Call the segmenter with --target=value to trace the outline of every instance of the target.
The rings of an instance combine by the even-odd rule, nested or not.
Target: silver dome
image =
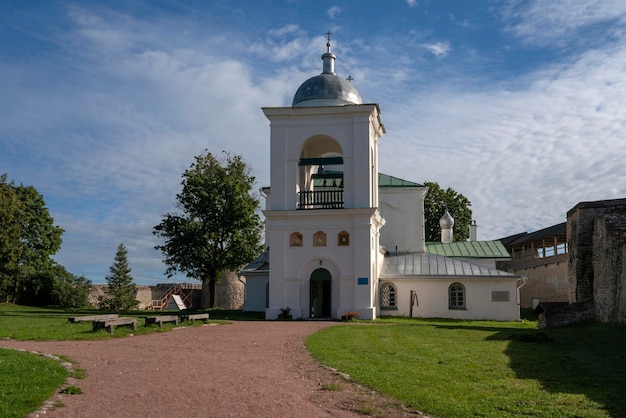
[[[362,104],[362,100],[360,95],[354,86],[347,80],[336,75],[334,71],[334,65],[335,55],[331,53],[330,32],[327,32],[328,37],[327,50],[322,56],[323,66],[323,73],[307,80],[297,89],[292,102],[292,107],[334,106],[340,106],[354,104]]]
[[[307,80],[299,87],[294,96],[291,107],[325,106],[337,106],[353,104],[362,104],[361,96],[353,85],[345,79],[334,74],[324,74],[324,73]]]

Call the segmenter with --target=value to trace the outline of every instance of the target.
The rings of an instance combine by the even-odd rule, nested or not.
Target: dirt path
[[[326,322],[235,322],[229,325],[207,326],[177,329],[167,332],[102,341],[72,341],[40,342],[0,340],[0,347],[19,348],[66,356],[77,362],[76,366],[86,370],[87,378],[73,383],[84,391],[82,395],[62,395],[63,407],[48,411],[46,416],[55,417],[277,417],[354,417],[365,411],[369,415],[395,417],[420,415],[401,409],[398,404],[357,385],[348,382],[315,362],[305,349],[304,340],[308,335],[333,324]]]

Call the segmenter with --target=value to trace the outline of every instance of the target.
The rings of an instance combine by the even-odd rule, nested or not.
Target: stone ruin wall
[[[596,319],[602,322],[617,322],[626,323],[626,214],[618,215],[610,214],[599,217],[594,224],[593,247],[594,295]]]
[[[153,297],[153,286],[137,285],[135,298],[139,301],[139,309],[144,309],[151,304]],[[92,288],[88,298],[89,303],[96,308],[98,307],[98,298],[104,295],[107,285],[97,284],[92,286]]]
[[[549,312],[540,313],[538,322],[539,328],[552,327],[560,327],[567,326],[572,324],[586,321],[595,320],[594,301],[589,299],[583,302],[575,303],[566,305],[561,308],[558,308]]]
[[[569,303],[578,303],[590,300],[595,302],[596,319],[602,322],[626,322],[626,296],[622,290],[626,285],[626,253],[624,247],[626,236],[626,198],[593,202],[581,202],[567,213],[567,238],[569,254],[568,284],[570,289],[569,296]]]
[[[593,298],[593,278],[592,255],[593,227],[595,220],[601,213],[593,208],[579,208],[580,204],[567,213],[567,221],[568,269],[569,301],[571,303],[579,302]]]

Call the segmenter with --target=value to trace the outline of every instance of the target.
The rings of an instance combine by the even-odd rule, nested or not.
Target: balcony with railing
[[[317,172],[310,174],[312,182],[312,190],[305,190],[298,192],[298,209],[339,209],[344,207],[343,172],[341,168],[343,161],[343,157],[317,157],[315,158],[303,158],[299,161],[299,165],[311,167],[317,166]],[[329,169],[330,166],[335,169]]]
[[[317,189],[310,191],[302,191],[298,193],[298,209],[338,209],[344,207],[344,196],[342,188],[323,188]]]

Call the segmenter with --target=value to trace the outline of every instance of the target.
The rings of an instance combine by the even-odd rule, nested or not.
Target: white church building
[[[510,257],[500,242],[474,240],[463,242],[451,242],[452,220],[447,213],[442,219],[442,242],[426,243],[424,237],[424,197],[428,191],[426,186],[378,173],[378,147],[385,130],[377,103],[363,103],[359,93],[350,81],[334,74],[334,60],[329,39],[326,52],[322,55],[323,73],[305,81],[296,92],[291,107],[262,108],[270,123],[271,170],[270,187],[262,189],[265,199],[265,252],[239,273],[246,284],[244,311],[265,311],[266,319],[275,319],[288,307],[293,318],[340,318],[349,312],[357,312],[360,319],[374,319],[382,315],[466,319],[519,320],[519,288],[525,283],[525,278],[495,269],[495,261]]]

